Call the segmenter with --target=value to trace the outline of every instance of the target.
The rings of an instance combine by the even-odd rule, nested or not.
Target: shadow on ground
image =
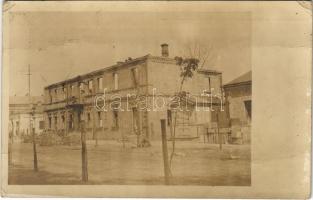
[[[88,146],[88,171],[89,179],[88,183],[81,182],[81,153],[80,146],[38,146],[37,150],[39,169],[38,173],[33,171],[33,150],[31,144],[14,144],[12,157],[14,165],[9,167],[9,185],[75,185],[80,184],[103,185],[164,185],[164,173],[163,158],[161,144],[157,143],[149,148],[132,148],[130,147],[122,148],[120,144],[107,142],[96,147],[90,143]],[[189,143],[180,141],[177,145],[172,165],[172,172],[173,176],[171,179],[171,185],[195,185],[218,186],[251,186],[251,165],[250,146],[238,145],[224,145],[223,150],[219,150],[218,145],[203,144],[198,142]]]
[[[32,169],[28,169],[22,166],[15,165],[10,167],[9,174],[9,185],[80,185],[84,184],[93,185],[164,185],[164,178],[162,177],[146,180],[139,179],[131,181],[127,181],[123,179],[110,179],[99,182],[91,181],[86,182],[88,183],[83,183],[80,178],[70,173],[57,174],[48,172],[43,170],[36,172]],[[226,177],[206,177],[208,178],[192,176],[185,177],[172,177],[170,185],[201,185],[228,186],[226,185],[249,186],[250,184],[250,177],[242,177],[240,176],[228,178]]]
[[[15,165],[9,168],[9,180],[8,184],[13,185],[45,185],[64,184],[68,185],[77,184],[82,184],[81,180],[80,182],[80,177],[78,177],[73,174],[68,173],[66,174],[56,174],[41,170],[37,172],[36,172],[32,169],[26,168],[22,166],[18,165]]]

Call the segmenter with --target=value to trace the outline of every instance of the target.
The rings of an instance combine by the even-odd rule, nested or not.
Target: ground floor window
[[[62,128],[65,128],[65,116],[63,114],[61,118],[62,120]]]
[[[172,111],[171,110],[167,110],[167,120],[168,126],[170,126],[172,119]]]
[[[44,121],[39,121],[39,128],[40,130],[44,129]]]
[[[69,129],[73,129],[73,116],[71,113],[69,116]]]
[[[56,121],[54,121],[55,125],[55,129],[57,129],[57,127],[58,119],[56,115],[54,120]]]
[[[51,130],[52,127],[52,118],[50,116],[48,119],[48,125]]]
[[[81,111],[79,115],[80,119],[78,120],[82,121],[86,120],[85,119],[83,111],[82,113]]]
[[[139,122],[139,118],[138,120],[139,116],[138,116],[139,114],[137,108],[133,107],[135,108],[132,108],[132,112],[133,124],[133,130],[137,135],[139,124],[138,124]]]
[[[89,128],[90,126],[91,118],[91,114],[89,113],[87,113],[87,124]]]
[[[113,112],[113,128],[116,128],[116,130],[119,126],[119,121],[118,116],[119,118],[118,113],[118,112],[119,111],[115,110]]]
[[[246,111],[249,118],[250,120],[251,118],[251,100],[246,100],[248,101],[244,101]]]
[[[19,133],[20,126],[20,122],[18,121],[16,121],[16,129],[15,130],[17,136]]]
[[[100,127],[103,127],[102,114],[101,112],[98,112],[98,124],[99,122],[98,126]]]

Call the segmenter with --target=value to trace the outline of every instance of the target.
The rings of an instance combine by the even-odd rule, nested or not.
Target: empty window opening
[[[119,111],[115,110],[113,112],[113,126],[114,128],[118,128],[119,126],[118,112]]]
[[[98,87],[98,90],[101,91],[103,90],[103,78],[98,78],[97,80],[98,84],[97,82]]]
[[[118,74],[117,73],[113,73],[114,81],[114,90],[118,90]]]

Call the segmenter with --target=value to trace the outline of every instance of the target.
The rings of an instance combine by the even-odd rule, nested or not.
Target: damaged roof
[[[153,56],[149,54],[146,55],[141,57],[126,60],[123,62],[118,62],[115,64],[111,66],[103,68],[96,70],[94,70],[91,72],[80,75],[75,76],[75,77],[51,84],[45,87],[44,89],[48,89],[57,87],[63,84],[71,83],[86,78],[96,75],[102,74],[107,71],[112,70],[119,68],[126,67],[126,66],[138,64],[138,62],[142,62],[148,60],[148,59],[152,61],[161,61],[173,64],[177,63],[176,62],[174,58],[173,58],[158,56]],[[197,70],[198,73],[208,74],[212,74],[214,75],[219,74],[223,74],[220,72],[215,70],[205,69],[202,68]]]

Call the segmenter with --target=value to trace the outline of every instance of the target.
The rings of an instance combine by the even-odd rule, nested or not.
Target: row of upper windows
[[[57,88],[50,90],[49,91],[49,100],[50,102],[54,102],[59,100],[63,100],[67,98],[68,95],[68,97],[77,95],[76,90],[75,92],[77,85],[79,88],[79,93],[82,94],[82,93],[89,94],[93,94],[91,93],[95,92],[93,82],[93,80],[88,80],[86,83],[84,82],[79,83],[79,86],[77,83],[69,86],[68,90],[67,92],[67,87],[63,86],[62,88]],[[101,92],[103,89],[103,78],[101,77],[96,79],[97,81],[97,92]],[[88,85],[86,89],[84,85]]]
[[[69,88],[68,94],[66,86],[58,89],[56,87],[55,89],[49,90],[49,102],[53,102],[66,99],[67,95],[69,96],[73,96],[77,95],[75,91],[75,89],[77,85],[77,82],[76,84],[72,84]],[[86,82],[80,82],[78,86],[79,88],[79,94],[93,94],[95,91],[93,81],[95,80],[91,79]],[[137,68],[133,68],[129,71],[131,71],[131,75],[134,87],[138,85],[138,70]],[[113,89],[118,91],[119,87],[119,77],[117,72],[113,72],[113,82],[114,86]],[[96,79],[97,87],[97,91],[95,92],[102,92],[103,90],[103,78],[101,77]],[[87,86],[87,90],[86,91],[85,86]]]

